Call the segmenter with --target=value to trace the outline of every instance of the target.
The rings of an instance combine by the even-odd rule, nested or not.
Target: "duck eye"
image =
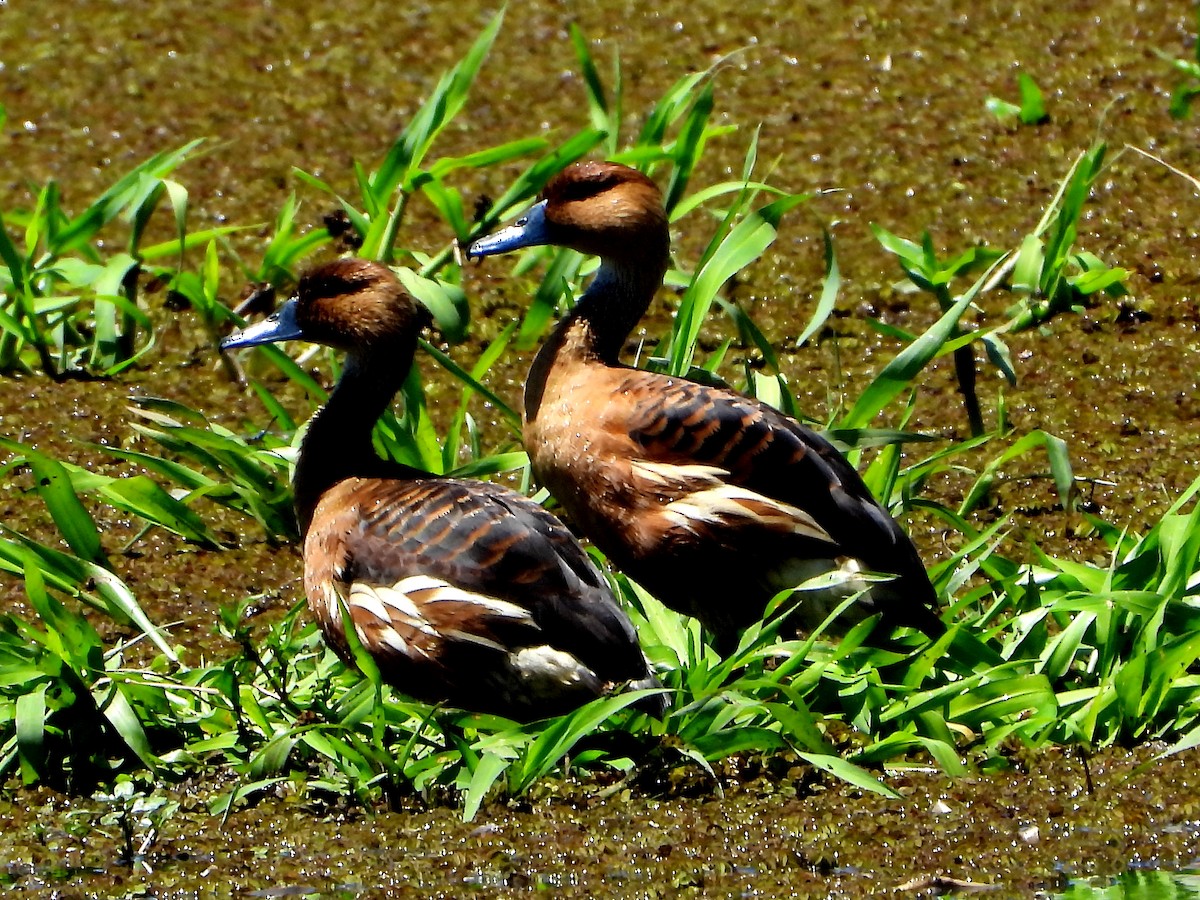
[[[515,224],[519,227],[523,227],[527,225],[529,220],[527,216],[522,216],[517,220]]]

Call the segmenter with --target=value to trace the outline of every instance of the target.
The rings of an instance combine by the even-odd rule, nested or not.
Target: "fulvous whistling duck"
[[[915,626],[932,637],[943,633],[932,585],[911,540],[870,493],[855,470],[827,440],[769,406],[729,390],[622,366],[617,356],[661,284],[669,262],[668,222],[659,188],[645,175],[620,164],[590,161],[572,164],[548,183],[539,201],[517,223],[473,243],[467,254],[480,257],[537,245],[557,245],[600,257],[600,269],[571,312],[561,320],[535,358],[525,386],[524,439],[534,473],[577,524],[617,566],[671,608],[699,618],[724,653],[735,648],[739,630],[761,618],[769,601],[779,592],[823,572],[839,569],[848,576],[848,590],[805,593],[796,614],[808,628],[820,623],[837,603],[867,584],[852,573],[866,569],[896,576],[894,581],[874,584],[856,605],[860,618],[878,611],[890,624]]]
[[[618,686],[657,687],[629,621],[584,550],[557,518],[526,497],[497,485],[435,476],[379,458],[372,447],[372,429],[410,370],[419,333],[431,318],[404,290],[390,268],[360,259],[344,258],[318,267],[300,280],[295,295],[268,318],[223,340],[223,350],[297,338],[346,351],[344,371],[326,405],[313,418],[301,445],[294,478],[296,510],[304,539],[304,583],[308,602],[328,642],[352,665],[341,609],[346,609],[358,638],[387,681],[414,698],[527,720],[565,712]],[[664,698],[653,695],[645,706],[661,713]]]

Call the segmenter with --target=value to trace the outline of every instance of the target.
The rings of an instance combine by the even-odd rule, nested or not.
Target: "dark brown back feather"
[[[528,610],[538,629],[483,615],[477,621],[461,621],[459,627],[474,628],[513,649],[548,644],[573,654],[603,678],[616,682],[645,678],[648,672],[631,627],[616,605],[605,581],[563,525],[538,505],[519,494],[492,484],[428,478],[413,481],[367,480],[347,498],[360,511],[345,539],[346,569],[343,578],[348,583],[360,578],[387,585],[416,574],[442,578],[459,589],[500,599]]]
[[[851,464],[826,439],[765,404],[723,389],[649,373],[631,371],[624,388],[634,400],[628,421],[630,436],[647,459],[669,463],[713,465],[731,471],[731,482],[805,510],[850,555],[858,558],[873,569],[898,575],[922,606],[936,609],[936,595],[913,545],[895,520],[882,509]],[[916,612],[910,624],[928,623],[928,616]],[[894,618],[905,621],[902,609]]]

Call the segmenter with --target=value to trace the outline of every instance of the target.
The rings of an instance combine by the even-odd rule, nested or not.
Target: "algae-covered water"
[[[453,810],[416,808],[368,815],[360,807],[320,806],[288,790],[223,822],[204,811],[202,789],[183,787],[184,808],[169,820],[146,851],[137,853],[148,831],[135,828],[132,860],[125,860],[120,828],[102,821],[109,808],[38,789],[0,803],[4,861],[0,881],[14,891],[64,890],[59,896],[463,896],[514,896],[545,891],[568,896],[661,897],[861,897],[942,893],[968,884],[993,896],[1053,896],[1079,881],[1122,871],[1200,866],[1200,782],[1194,754],[1170,759],[1149,776],[1133,771],[1152,755],[1146,751],[1105,753],[1086,761],[1058,750],[1015,759],[1007,775],[949,779],[919,770],[896,773],[888,782],[904,797],[898,802],[860,793],[842,784],[800,784],[785,771],[745,772],[729,780],[726,793],[649,799],[548,782],[541,800],[485,808],[474,822],[464,824]],[[1094,785],[1089,794],[1085,765]]]
[[[1200,415],[1200,198],[1188,182],[1122,146],[1130,143],[1200,176],[1200,116],[1176,122],[1166,112],[1175,76],[1158,54],[1188,56],[1195,33],[1188,2],[823,2],[645,4],[514,1],[466,112],[443,136],[437,151],[450,156],[531,134],[565,135],[587,123],[582,90],[566,27],[578,23],[602,64],[620,50],[628,130],[679,76],[718,63],[716,118],[740,129],[710,144],[694,182],[703,185],[738,173],[751,131],[760,124],[760,173],[787,190],[839,189],[814,200],[813,211],[833,227],[844,281],[834,326],[816,344],[793,346],[821,291],[822,243],[817,220],[797,212],[734,293],[768,334],[805,410],[822,422],[897,350],[863,323],[870,316],[916,331],[937,316],[930,299],[894,290],[901,271],[870,235],[870,222],[912,239],[927,229],[943,254],[981,243],[1009,248],[1034,226],[1075,155],[1100,137],[1115,157],[1081,222],[1080,245],[1128,272],[1130,294],[1011,341],[1019,383],[1009,388],[988,368],[981,391],[990,423],[1002,391],[1010,421],[1020,431],[1042,428],[1067,440],[1077,474],[1097,480],[1090,507],[1112,522],[1137,528],[1157,517],[1196,475],[1195,437]],[[783,773],[730,779],[724,798],[710,785],[693,796],[599,798],[570,784],[517,808],[491,808],[467,826],[445,809],[368,814],[281,796],[219,822],[204,811],[209,785],[178,787],[183,807],[137,862],[121,861],[123,839],[96,802],[9,787],[0,810],[0,876],[14,888],[71,896],[189,896],[246,891],[304,894],[508,895],[540,888],[583,895],[869,895],[933,874],[1002,886],[1004,897],[1065,888],[1071,876],[1111,874],[1131,865],[1183,867],[1199,857],[1194,753],[1131,774],[1156,748],[1107,752],[1092,762],[1093,794],[1080,785],[1081,762],[1058,750],[1016,762],[1012,772],[955,780],[913,771],[892,780],[904,802],[864,797],[841,785],[797,785]],[[292,190],[303,199],[302,220],[317,224],[329,205],[291,175],[295,165],[352,194],[353,160],[376,161],[441,73],[458,59],[494,10],[492,4],[216,0],[203,4],[101,0],[0,1],[0,100],[9,114],[0,142],[0,211],[31,203],[39,184],[56,178],[68,208],[79,209],[137,161],[200,136],[211,138],[207,155],[177,173],[191,193],[190,227],[270,222]],[[0,433],[103,470],[120,468],[80,442],[131,444],[125,406],[130,391],[176,397],[234,428],[257,403],[225,379],[197,325],[185,315],[163,324],[153,362],[112,382],[54,384],[36,377],[0,382]],[[215,647],[210,624],[220,604],[262,590],[281,609],[298,597],[299,555],[265,545],[233,519],[219,524],[235,549],[213,554],[153,533],[131,555],[115,556],[120,573],[157,621],[183,621],[176,638],[208,652]],[[994,491],[996,511],[1016,523],[1004,551],[1021,560],[1030,537],[1055,552],[1100,561],[1106,548],[1056,507],[1043,464],[1031,458],[1008,468]],[[464,285],[481,314],[471,341],[453,352],[467,360],[523,305],[499,265],[470,268]],[[909,427],[949,437],[967,433],[948,367],[939,365],[927,380]],[[1017,71],[1029,72],[1045,92],[1050,121],[1028,128],[999,122],[984,107],[992,94],[1015,100]],[[7,481],[0,495],[0,520],[52,541],[41,507]],[[430,212],[415,204],[400,243],[430,249],[448,239]],[[937,522],[917,516],[907,523],[928,560],[946,553]],[[517,356],[489,383],[515,403],[527,359]],[[139,528],[110,511],[102,520],[108,546],[119,549]],[[682,258],[695,260],[705,230],[684,223],[674,236]],[[266,226],[233,237],[232,247],[252,259],[263,250]],[[463,177],[464,193],[498,194],[500,174]],[[947,475],[928,490],[953,506],[965,485]],[[986,297],[973,319],[983,325],[1003,312],[1006,297]],[[0,605],[23,608],[21,584],[1,580]],[[651,336],[664,328],[662,308],[644,326]],[[238,289],[236,267],[228,267],[229,300]]]

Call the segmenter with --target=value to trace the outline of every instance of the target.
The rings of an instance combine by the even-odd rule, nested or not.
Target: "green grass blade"
[[[704,320],[720,289],[732,276],[758,258],[775,240],[778,224],[783,214],[811,197],[807,194],[795,194],[779,199],[751,213],[729,231],[709,253],[683,296],[674,324],[669,369],[670,374],[683,375],[693,363],[695,345]]]
[[[98,708],[130,749],[147,768],[153,770],[159,765],[159,760],[152,750],[148,737],[135,711],[117,681],[111,681],[105,689],[93,691],[93,697]]]
[[[432,357],[455,378],[491,403],[519,437],[521,429],[521,416],[490,389],[485,386],[441,350],[422,339],[420,343],[421,348]]]
[[[121,623],[134,625],[149,638],[170,661],[177,662],[177,657],[161,632],[148,618],[127,585],[111,572],[96,564],[45,546],[0,524],[0,568],[20,575],[29,559],[35,559],[42,575],[57,588],[68,593]]]
[[[702,153],[706,135],[706,125],[711,115],[714,103],[712,82],[708,81],[691,106],[680,133],[671,150],[674,163],[664,200],[664,207],[669,213],[684,194],[694,168]]]
[[[17,697],[15,708],[15,734],[23,781],[28,784],[38,781],[45,776],[47,763],[45,741],[48,712],[46,700],[46,695],[49,685],[44,683]]]
[[[475,767],[468,785],[464,792],[462,818],[464,822],[473,821],[484,799],[495,783],[513,763],[512,759],[488,752],[482,756]]]
[[[938,354],[953,335],[960,318],[973,301],[994,270],[1001,264],[1002,257],[991,264],[988,269],[928,330],[890,361],[859,397],[839,426],[845,428],[865,427],[898,395],[911,387],[916,375]]]
[[[469,307],[465,293],[459,286],[423,276],[408,268],[399,267],[394,269],[406,289],[431,312],[437,329],[450,343],[458,343],[465,339],[469,316]]]
[[[34,449],[0,437],[0,447],[24,458],[33,472],[36,490],[43,501],[63,538],[79,558],[107,568],[108,562],[103,550],[99,533],[91,516],[75,492],[70,475],[63,465]]]
[[[823,327],[834,309],[841,285],[841,277],[832,235],[828,229],[822,224],[822,230],[824,245],[825,275],[822,284],[822,291],[816,307],[808,323],[793,345],[798,348],[802,346]]]
[[[141,163],[111,186],[81,214],[73,219],[57,234],[52,252],[57,255],[64,255],[78,249],[85,243],[91,240],[102,227],[122,213],[128,205],[143,194],[148,179],[157,179],[165,177],[190,157],[193,151],[203,143],[203,139],[197,139],[175,150],[162,152]]]
[[[893,799],[901,799],[901,795],[872,776],[865,770],[837,756],[801,752],[797,755],[815,767],[827,772],[839,779],[869,792]]]
[[[609,135],[610,146],[615,148],[620,123],[613,121],[604,87],[587,44],[587,40],[576,23],[572,22],[569,26],[569,35],[576,57],[583,82],[588,105],[589,117],[594,128]]]
[[[510,778],[510,790],[516,793],[522,793],[537,779],[549,772],[575,745],[580,739],[594,731],[602,723],[619,711],[628,707],[646,695],[645,691],[634,691],[595,700],[572,712],[553,721],[531,744],[520,760],[516,779]]]

